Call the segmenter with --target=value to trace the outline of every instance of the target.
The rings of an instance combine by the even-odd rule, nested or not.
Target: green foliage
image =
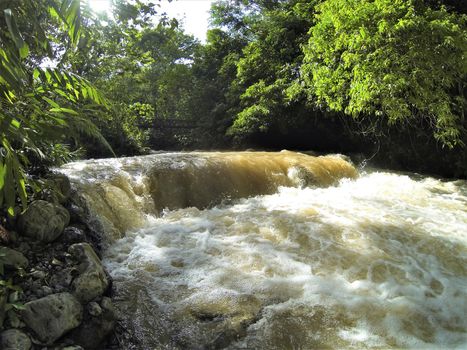
[[[129,138],[129,142],[133,144],[137,148],[139,152],[143,153],[148,151],[148,147],[150,140],[151,127],[154,121],[155,117],[154,109],[151,105],[138,102],[136,102],[127,107],[126,113],[126,117],[123,122],[123,129]]]
[[[255,35],[253,40],[243,49],[243,56],[237,64],[237,72],[236,83],[242,90],[240,97],[242,109],[237,115],[229,133],[240,137],[260,132],[267,132],[272,127],[281,127],[293,121],[296,111],[296,105],[303,102],[292,100],[287,93],[293,86],[298,77],[303,56],[300,46],[306,42],[308,29],[311,24],[311,18],[310,13],[313,9],[314,1],[295,0],[290,2],[278,3],[259,2],[255,5],[261,9],[261,20],[257,20],[253,27]]]
[[[198,45],[194,38],[183,33],[175,21],[162,17],[158,23],[147,18],[156,13],[156,5],[119,1],[115,4],[114,19],[102,17],[90,18],[85,25],[85,38],[79,50],[69,55],[67,62],[71,67],[106,92],[106,96],[112,105],[111,111],[94,119],[106,138],[118,154],[127,155],[147,152],[151,144],[154,119],[179,119],[184,120],[192,118],[191,111],[188,103],[192,90],[192,72],[190,66],[193,60],[193,55]],[[94,147],[87,155],[96,156],[103,156],[98,147]]]
[[[87,81],[76,75],[59,68],[45,68],[40,64],[45,54],[52,54],[50,37],[62,28],[66,29],[70,45],[76,44],[80,33],[79,0],[64,0],[60,3],[52,1],[35,2],[31,0],[24,0],[14,3],[14,8],[5,8],[10,2],[1,2],[0,7],[0,80],[0,147],[0,208],[5,208],[10,216],[16,215],[16,196],[20,198],[23,209],[27,204],[27,199],[25,167],[30,166],[30,158],[34,157],[45,161],[50,154],[46,149],[52,148],[54,144],[71,139],[78,139],[83,135],[99,139],[103,144],[107,145],[97,129],[82,113],[93,105],[105,105],[105,101],[98,91]],[[44,30],[37,20],[35,11],[50,14],[50,18],[58,23],[52,32]],[[24,24],[28,18],[32,18],[33,26],[29,25],[27,37],[20,30],[20,24]],[[50,59],[57,58],[51,55]]]
[[[326,0],[318,7],[317,24],[311,28],[309,43],[304,47],[305,57],[302,72],[306,85],[305,90],[311,100],[316,99],[317,104],[335,111],[341,111],[356,118],[367,115],[386,118],[390,124],[409,122],[415,118],[428,120],[436,138],[444,145],[451,148],[462,143],[465,103],[465,90],[467,41],[466,16],[448,12],[444,7],[434,9],[417,0],[404,1],[384,0],[367,1],[351,0]]]

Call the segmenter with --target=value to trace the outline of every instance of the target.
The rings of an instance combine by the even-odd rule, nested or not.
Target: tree
[[[194,53],[199,44],[192,36],[185,34],[174,19],[150,17],[156,14],[157,4],[141,1],[137,2],[119,1],[114,3],[114,18],[99,16],[89,19],[85,23],[85,37],[79,51],[69,55],[67,62],[74,70],[79,72],[99,88],[104,90],[113,107],[109,112],[94,121],[98,126],[102,125],[104,135],[119,155],[129,155],[143,153],[152,145],[152,130],[158,119],[182,119],[187,120],[193,118],[188,103],[192,89],[192,72],[191,67]],[[135,105],[143,105],[154,114],[145,121],[152,120],[152,124],[133,123],[136,114],[132,113]],[[104,156],[98,147],[94,147],[90,155]]]
[[[349,0],[326,0],[317,7],[318,12],[316,25],[311,29],[308,44],[304,47],[305,59],[301,70],[307,95],[321,106],[359,118],[369,116],[376,122],[383,117],[389,124],[404,123],[422,119],[429,123],[436,139],[449,148],[462,144],[465,123],[464,116],[466,101],[465,95],[467,44],[466,15],[449,12],[443,6],[432,8],[421,0],[379,0],[371,1]]]
[[[311,23],[311,17],[309,13],[313,11],[314,2],[298,0],[283,3],[279,2],[259,2],[262,16],[254,25],[255,38],[243,49],[243,57],[238,61],[236,83],[243,88],[240,98],[242,109],[237,115],[230,132],[239,135],[268,131],[272,127],[289,128],[297,115],[297,105],[304,105],[303,101],[294,101],[290,100],[287,92],[292,86],[298,75],[303,58],[303,54],[300,48],[307,40],[307,33]]]
[[[56,145],[72,138],[78,141],[83,134],[99,139],[101,143],[106,144],[95,125],[84,116],[95,108],[96,104],[105,104],[105,100],[93,86],[79,76],[60,68],[43,68],[41,64],[47,56],[51,60],[60,61],[56,51],[58,44],[54,44],[54,38],[66,35],[67,39],[59,51],[73,48],[78,42],[81,30],[80,21],[80,8],[78,0],[46,1],[21,0],[0,2],[0,103],[1,107],[0,114],[0,208],[5,208],[10,216],[16,215],[16,197],[21,198],[23,209],[27,204],[27,178],[24,169],[31,164],[31,159],[49,160],[61,148]]]

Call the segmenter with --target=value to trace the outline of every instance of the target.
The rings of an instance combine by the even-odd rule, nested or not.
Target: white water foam
[[[338,186],[325,188],[281,188],[277,194],[242,199],[231,205],[223,205],[203,210],[188,208],[164,212],[161,218],[150,217],[144,228],[128,233],[106,252],[105,262],[122,297],[145,295],[147,299],[131,301],[144,303],[145,307],[133,309],[124,305],[119,306],[129,324],[139,329],[139,341],[149,347],[190,348],[214,347],[268,349],[351,348],[393,347],[414,348],[467,348],[467,186],[465,182],[444,182],[430,178],[416,178],[391,173],[375,172],[362,175],[358,180],[342,180]]]

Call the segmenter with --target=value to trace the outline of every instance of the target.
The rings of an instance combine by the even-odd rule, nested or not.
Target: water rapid
[[[338,156],[314,157],[292,152],[268,153],[181,153],[132,158],[79,162],[63,168],[89,203],[109,238],[104,261],[114,280],[118,310],[129,335],[127,347],[137,349],[270,349],[357,348],[467,348],[467,185],[466,181],[442,181],[434,178],[377,171],[357,172],[348,162]]]

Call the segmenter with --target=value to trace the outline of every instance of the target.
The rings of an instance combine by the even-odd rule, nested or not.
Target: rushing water
[[[358,177],[352,166],[339,157],[314,157],[288,152],[274,153],[217,153],[167,154],[117,160],[93,161],[70,164],[64,170],[80,188],[110,236],[104,261],[114,279],[117,303],[124,326],[132,336],[126,346],[138,349],[302,349],[325,348],[467,348],[467,183],[463,181],[442,181],[433,178],[376,171],[362,171]]]

